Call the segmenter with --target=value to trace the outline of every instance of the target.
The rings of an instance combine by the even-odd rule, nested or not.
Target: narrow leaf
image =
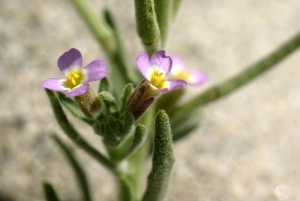
[[[142,200],[145,201],[164,201],[167,197],[167,193],[170,177],[175,159],[173,151],[173,147],[171,130],[168,116],[162,109],[156,114],[155,124],[154,145],[153,150],[152,169],[148,177],[147,188]]]
[[[86,117],[82,111],[74,100],[70,98],[66,98],[64,93],[58,92],[57,91],[58,97],[63,106],[68,109],[71,114],[76,117],[80,119],[90,125],[93,125],[95,122],[95,120],[91,119]]]
[[[52,90],[45,89],[49,99],[56,119],[61,128],[64,132],[72,141],[102,164],[109,169],[109,170],[114,171],[115,167],[115,165],[104,156],[97,150],[88,143],[79,132],[74,129],[74,128],[69,122],[63,110],[57,97],[55,92],[51,91]]]
[[[55,190],[54,189],[50,183],[46,182],[44,182],[43,185],[44,193],[47,201],[60,201],[60,200],[56,194]]]
[[[92,199],[90,193],[89,187],[85,172],[84,171],[80,164],[76,159],[74,155],[71,150],[72,149],[69,149],[59,137],[55,135],[53,135],[53,138],[54,140],[61,149],[66,157],[71,166],[72,167],[77,178],[77,180],[79,187],[82,192],[83,200],[86,201],[91,201]]]

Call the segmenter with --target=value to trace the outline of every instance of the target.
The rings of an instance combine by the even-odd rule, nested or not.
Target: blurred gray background
[[[278,200],[274,193],[276,187],[282,184],[289,186],[292,195],[287,200],[300,200],[300,145],[300,86],[300,51],[297,51],[270,71],[231,95],[210,105],[204,109],[205,117],[200,128],[194,133],[175,145],[176,162],[169,194],[169,201],[265,201]],[[83,56],[85,65],[95,59],[107,60],[102,50],[75,11],[70,1],[53,0],[49,1],[31,0],[0,0],[0,197],[7,197],[12,200],[33,201],[43,200],[42,181],[48,180],[55,186],[62,200],[77,201],[80,196],[71,169],[58,148],[50,138],[51,132],[56,132],[67,141],[58,127],[51,111],[49,102],[41,85],[42,81],[50,77],[63,77],[56,64],[58,57],[72,47],[79,49]],[[172,29],[166,50],[168,54],[173,53],[180,55],[185,61],[190,69],[201,69],[209,74],[210,80],[204,87],[188,88],[190,96],[196,95],[205,89],[239,72],[249,65],[266,55],[300,30],[300,0],[184,0]],[[134,64],[136,58],[143,49],[137,36],[135,26],[133,0],[93,0],[94,8],[101,12],[108,7],[115,15],[128,51],[129,60]],[[111,174],[80,150],[76,150],[76,154],[84,165],[91,183],[94,200],[115,200],[117,187]],[[91,129],[75,119],[70,118],[93,144],[103,151],[101,140],[92,133]]]

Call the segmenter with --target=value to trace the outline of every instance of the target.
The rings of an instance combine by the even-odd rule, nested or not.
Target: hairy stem
[[[192,111],[196,108],[217,100],[231,93],[238,89],[273,67],[278,63],[284,59],[293,52],[300,46],[300,33],[299,33],[288,41],[282,45],[276,50],[269,55],[252,65],[247,68],[242,72],[237,75],[218,85],[212,87],[196,97],[182,105],[176,110],[174,112],[171,116],[174,118],[178,117],[182,112],[187,113]]]

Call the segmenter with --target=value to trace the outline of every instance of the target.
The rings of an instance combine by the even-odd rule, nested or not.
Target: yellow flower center
[[[176,79],[181,79],[187,81],[191,80],[190,79],[190,73],[186,71],[181,71],[183,70],[179,71],[178,71],[175,76]]]
[[[64,85],[67,88],[72,89],[80,84],[84,79],[84,75],[81,71],[77,70],[73,70],[75,71],[71,71],[67,77],[65,82]]]
[[[152,85],[159,89],[161,89],[165,88],[166,85],[165,80],[163,77],[163,72],[156,70],[154,70],[150,76],[150,81]]]

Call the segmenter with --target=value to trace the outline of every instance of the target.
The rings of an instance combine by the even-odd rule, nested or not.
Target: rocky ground
[[[228,97],[212,104],[204,109],[205,115],[202,125],[195,133],[175,145],[176,160],[169,197],[169,201],[264,201],[277,200],[274,191],[277,186],[284,184],[288,186],[291,192],[290,200],[300,200],[299,187],[300,189],[300,123],[300,97],[299,93],[300,67],[300,52],[297,51],[270,71]],[[43,180],[48,180],[55,186],[63,200],[78,201],[79,193],[71,169],[49,136],[55,131],[66,140],[55,121],[41,82],[50,77],[62,77],[56,65],[58,57],[73,46],[82,52],[85,64],[95,59],[105,59],[104,53],[77,14],[69,1],[54,0],[50,1],[28,0],[0,0],[0,200],[11,200],[34,201],[44,200],[41,185]],[[239,72],[249,65],[266,55],[300,30],[300,0],[243,0],[184,0],[175,25],[174,24],[167,48],[167,53],[175,53],[181,56],[191,69],[201,69],[210,75],[210,82],[204,87],[188,89],[191,96]],[[102,1],[93,0],[94,8],[100,11],[107,7],[114,13],[127,48],[129,59],[133,64],[138,54],[143,50],[135,29],[133,1],[127,0],[120,1],[116,0]],[[92,186],[94,200],[115,200],[116,195],[114,179],[109,172],[78,149],[76,153],[86,169]],[[84,124],[72,119],[89,140],[102,151],[101,141]]]

